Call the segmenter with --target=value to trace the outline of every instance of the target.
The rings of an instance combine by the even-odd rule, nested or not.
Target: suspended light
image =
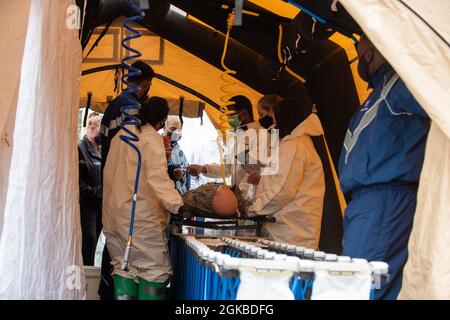
[[[185,17],[187,17],[187,13],[184,11],[173,5],[170,5],[170,11],[176,12],[177,13]]]

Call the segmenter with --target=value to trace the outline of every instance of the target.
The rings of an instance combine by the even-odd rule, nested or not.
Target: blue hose
[[[321,17],[309,10],[303,6],[294,1],[290,0],[288,0],[288,3],[298,8],[306,14],[320,22],[320,23],[325,24],[327,23],[327,21]]]
[[[139,137],[127,127],[133,127],[141,125],[141,122],[135,115],[141,107],[140,103],[130,98],[130,96],[139,92],[141,87],[128,81],[128,79],[141,75],[141,71],[126,63],[143,56],[140,52],[130,47],[127,43],[134,39],[140,38],[142,34],[137,30],[133,29],[129,24],[133,22],[141,21],[145,16],[144,11],[139,8],[132,0],[128,0],[129,6],[135,11],[137,15],[124,20],[123,27],[132,33],[131,35],[122,40],[122,47],[133,54],[127,55],[121,61],[123,68],[129,72],[123,75],[121,79],[123,84],[125,84],[127,88],[124,92],[126,103],[120,110],[125,119],[121,122],[121,127],[127,134],[120,135],[120,139],[132,148],[136,152],[138,160],[134,189],[133,194],[131,214],[128,240],[122,263],[122,270],[129,270],[129,258],[132,242],[135,214],[137,195],[138,190],[142,156],[140,151],[135,142],[139,142]]]

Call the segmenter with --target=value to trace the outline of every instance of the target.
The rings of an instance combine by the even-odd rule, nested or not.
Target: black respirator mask
[[[94,138],[94,142],[98,145],[100,145],[98,146],[102,145],[102,140],[100,135],[98,135]]]
[[[262,127],[266,129],[269,129],[273,124],[273,118],[270,116],[267,115],[259,119],[259,122]]]

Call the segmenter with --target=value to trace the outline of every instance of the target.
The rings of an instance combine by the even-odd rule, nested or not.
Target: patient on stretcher
[[[251,201],[245,197],[244,193],[236,186],[230,188],[218,183],[208,183],[186,193],[183,197],[183,201],[184,205],[183,210],[180,214],[186,217],[197,216],[216,219],[231,218],[235,218],[244,216],[248,208],[251,204]]]

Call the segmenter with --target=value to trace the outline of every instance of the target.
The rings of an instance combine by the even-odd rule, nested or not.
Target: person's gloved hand
[[[205,167],[200,165],[195,165],[189,165],[187,169],[187,172],[191,175],[195,177],[198,176],[203,173],[203,174],[207,172],[206,171]]]
[[[251,211],[247,211],[246,216],[246,218],[253,218],[258,216],[255,212]]]
[[[238,213],[240,214],[239,217],[242,218],[247,218],[248,216],[248,212],[249,206],[248,204],[246,205],[243,207],[242,207],[240,212]]]
[[[191,213],[187,206],[186,205],[182,205],[178,210],[178,212],[177,214],[181,216],[183,218],[188,219],[192,217]]]
[[[260,173],[255,171],[250,174],[247,179],[247,182],[254,185],[258,185],[260,181],[261,177]]]
[[[180,168],[176,168],[175,170],[174,168],[173,174],[175,179],[177,180],[181,180],[183,176],[183,170]]]

